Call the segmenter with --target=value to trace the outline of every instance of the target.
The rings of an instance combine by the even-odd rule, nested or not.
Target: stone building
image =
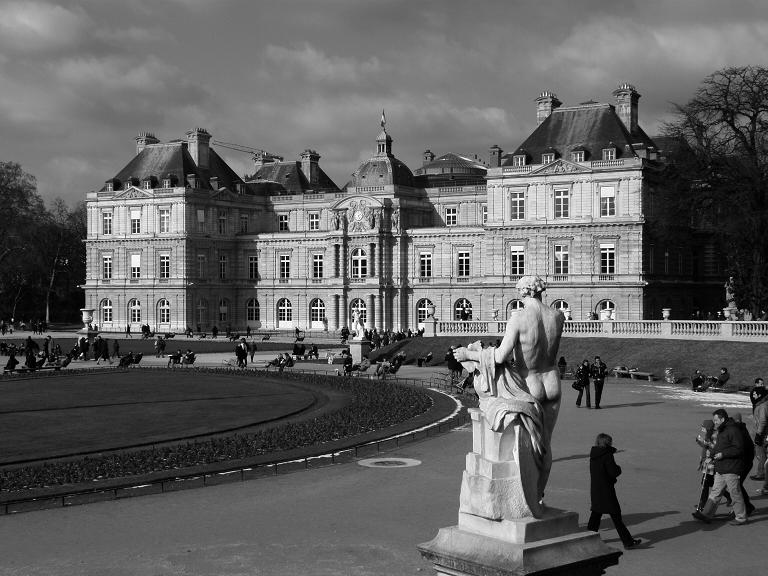
[[[676,317],[688,317],[694,309],[715,308],[718,291],[717,258],[705,250],[683,214],[670,221],[663,188],[670,164],[638,124],[638,92],[626,83],[614,91],[615,105],[590,102],[564,108],[555,95],[545,91],[537,100],[537,129],[509,155],[493,145],[487,163],[472,155],[424,153],[423,164],[413,172],[394,155],[383,117],[374,155],[359,166],[342,190],[320,169],[318,152],[306,149],[295,162],[264,153],[255,156],[256,172],[247,181],[235,174],[214,149],[210,133],[200,128],[187,132],[186,139],[163,143],[147,132],[137,138],[136,156],[98,191],[87,194],[88,216],[86,306],[96,309],[96,322],[105,330],[137,329],[143,323],[161,331],[225,329],[339,329],[357,309],[368,327],[383,329],[417,328],[433,308],[437,319],[503,319],[520,304],[514,286],[521,274],[536,273],[548,279],[547,301],[573,318],[658,319],[664,306],[677,310]]]

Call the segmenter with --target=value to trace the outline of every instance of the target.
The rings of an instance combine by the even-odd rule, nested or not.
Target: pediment
[[[591,170],[580,165],[563,159],[558,159],[539,168],[530,172],[529,175],[542,175],[553,174],[576,173],[591,173]]]
[[[226,187],[223,187],[218,190],[212,192],[211,198],[215,200],[220,200],[231,201],[235,200],[239,197]]]
[[[374,209],[379,209],[384,208],[384,203],[377,198],[360,194],[357,194],[348,196],[340,200],[329,208],[335,210],[341,210],[349,208],[353,204],[362,204]]]
[[[116,193],[113,198],[116,199],[144,199],[151,198],[152,195],[146,191],[134,186],[132,186],[127,189]]]

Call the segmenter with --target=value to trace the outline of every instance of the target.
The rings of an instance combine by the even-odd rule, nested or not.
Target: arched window
[[[248,300],[246,305],[247,317],[248,322],[255,322],[260,321],[260,306],[258,300],[254,298]]]
[[[421,327],[420,325],[424,323],[429,314],[429,308],[435,305],[428,299],[424,298],[419,300],[416,305],[417,321],[417,325],[420,329]]]
[[[139,299],[131,299],[128,304],[129,318],[130,323],[139,323],[142,321],[141,314],[141,305]]]
[[[279,300],[277,304],[278,320],[280,322],[292,322],[292,305],[289,299],[284,298]]]
[[[466,298],[462,298],[457,300],[454,306],[454,320],[472,320],[472,305]]]
[[[314,323],[322,323],[326,316],[326,308],[323,300],[319,299],[313,299],[310,303],[310,321]]]
[[[229,322],[229,303],[227,299],[220,299],[218,305],[218,322]]]
[[[161,299],[158,303],[158,318],[160,324],[170,324],[170,302],[166,299]]]
[[[569,309],[569,306],[567,302],[563,300],[555,300],[551,305],[552,308],[558,310],[565,312],[564,311]]]
[[[361,299],[354,299],[350,305],[350,318],[351,320],[354,311],[357,311],[360,317],[361,322],[365,325],[367,322],[367,308],[365,302]]]
[[[607,300],[601,300],[597,305],[595,309],[597,313],[598,319],[603,320],[610,320],[615,319],[616,308],[614,302],[610,300],[606,299]]]
[[[113,307],[111,299],[104,299],[101,303],[100,310],[101,308],[101,324],[113,322]]]
[[[508,319],[510,315],[517,310],[523,309],[524,305],[523,301],[518,299],[514,299],[507,303],[506,310],[506,316]]]
[[[207,324],[208,318],[208,304],[206,299],[198,299],[196,309],[196,320],[198,324],[203,325]]]
[[[366,252],[362,249],[357,248],[352,251],[351,262],[351,278],[365,278],[368,273],[368,262]]]

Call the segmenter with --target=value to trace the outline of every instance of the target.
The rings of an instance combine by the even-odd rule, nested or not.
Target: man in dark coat
[[[596,532],[599,530],[602,514],[609,514],[626,550],[640,544],[641,540],[633,538],[622,519],[621,510],[615,491],[615,486],[618,476],[622,473],[621,469],[614,460],[614,454],[616,450],[612,445],[612,437],[602,433],[597,436],[596,445],[591,448],[590,457],[590,473],[591,513],[588,523],[588,529]]]
[[[607,368],[606,364],[602,362],[599,356],[595,356],[594,361],[590,368],[590,375],[593,381],[595,392],[595,409],[600,409],[600,405],[604,383],[607,373]],[[589,397],[587,394],[587,403],[589,406]]]

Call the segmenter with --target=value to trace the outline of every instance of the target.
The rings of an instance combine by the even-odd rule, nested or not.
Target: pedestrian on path
[[[578,395],[576,401],[576,406],[581,408],[582,398],[586,391],[586,404],[587,408],[591,408],[590,383],[590,362],[585,358],[582,363],[576,371],[574,378],[575,379],[574,384],[578,391]]]
[[[600,356],[595,356],[594,361],[590,368],[590,375],[594,384],[595,394],[595,409],[601,409],[600,404],[605,380],[607,373],[607,367],[605,363],[601,361]],[[587,393],[587,405],[589,405],[589,396]]]

